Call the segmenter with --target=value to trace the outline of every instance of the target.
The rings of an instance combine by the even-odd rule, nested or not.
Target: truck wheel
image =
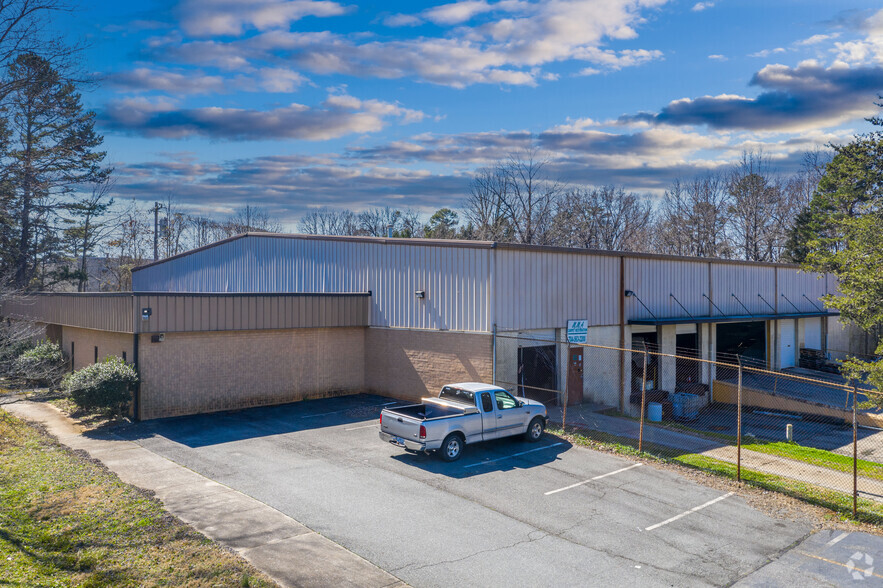
[[[528,441],[533,442],[539,441],[543,436],[545,424],[542,417],[536,417],[530,421],[525,436]]]
[[[444,440],[439,451],[440,458],[447,462],[453,462],[461,457],[463,445],[463,439],[457,433],[451,433]]]

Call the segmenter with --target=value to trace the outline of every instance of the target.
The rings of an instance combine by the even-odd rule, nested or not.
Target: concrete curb
[[[167,510],[211,539],[235,551],[282,586],[352,586],[377,588],[390,587],[400,588],[407,585],[394,576],[264,503],[198,474],[172,461],[157,455],[133,442],[114,438],[96,439],[83,436],[83,430],[52,405],[29,402],[17,402],[3,405],[2,409],[20,418],[40,423],[63,444],[75,450],[82,450],[101,462],[124,482],[153,492]]]

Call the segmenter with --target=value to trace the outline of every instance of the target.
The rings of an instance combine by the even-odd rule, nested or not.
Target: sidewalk
[[[853,473],[842,472],[779,456],[743,449],[741,453],[742,468],[781,476],[827,488],[850,495],[853,491]],[[735,464],[737,460],[737,448],[718,441],[664,428],[644,421],[644,442],[669,447],[677,452],[701,454],[716,459]],[[597,412],[598,406],[588,404],[568,407],[566,424],[632,439],[639,439],[640,423],[631,419],[609,416]],[[859,476],[858,481],[859,494],[869,499],[883,502],[883,481]],[[561,407],[549,407],[549,421],[560,425],[562,414]]]
[[[23,401],[2,405],[3,409],[20,418],[40,423],[63,444],[75,450],[84,450],[93,458],[98,459],[124,482],[152,491],[168,511],[215,541],[235,551],[282,586],[317,586],[402,587],[407,586],[390,574],[269,506],[153,453],[135,443],[108,437],[104,439],[84,437],[81,429],[51,405]]]

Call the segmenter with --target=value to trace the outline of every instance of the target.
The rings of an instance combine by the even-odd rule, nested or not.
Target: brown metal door
[[[582,404],[583,400],[583,347],[569,348],[568,356],[569,360],[568,365],[568,405]]]

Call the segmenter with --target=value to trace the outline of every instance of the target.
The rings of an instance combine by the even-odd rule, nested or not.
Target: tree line
[[[309,234],[391,236],[496,241],[581,248],[660,253],[689,256],[730,258],[757,261],[790,261],[795,259],[791,233],[799,216],[807,208],[832,155],[820,150],[805,153],[800,171],[790,175],[777,172],[769,157],[758,151],[743,153],[739,161],[725,170],[674,180],[662,196],[656,198],[611,185],[598,187],[570,186],[548,174],[549,162],[541,158],[536,148],[511,155],[491,166],[477,170],[469,184],[468,193],[457,211],[446,207],[435,212],[424,225],[416,221],[418,215],[408,210],[376,209],[358,213],[348,210],[324,208],[307,213],[299,222],[299,231]]]

